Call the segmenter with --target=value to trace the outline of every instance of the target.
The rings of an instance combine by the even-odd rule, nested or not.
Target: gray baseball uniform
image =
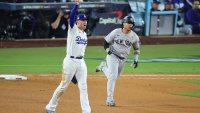
[[[102,69],[108,80],[107,85],[107,101],[109,101],[113,100],[114,89],[115,87],[115,83],[117,79],[120,75],[124,66],[124,64],[130,52],[131,48],[132,45],[134,49],[134,61],[138,61],[138,57],[140,50],[139,51],[140,46],[140,42],[139,38],[135,32],[131,31],[127,34],[125,34],[123,33],[121,28],[118,28],[114,30],[105,37],[106,43],[107,41],[110,45],[110,49],[112,52],[112,54],[108,55],[107,54],[106,60],[107,66],[104,66]]]

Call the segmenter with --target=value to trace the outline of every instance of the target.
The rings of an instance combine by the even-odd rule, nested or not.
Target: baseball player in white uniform
[[[115,85],[117,79],[120,75],[124,66],[124,64],[130,52],[132,46],[134,49],[134,53],[133,64],[134,68],[137,68],[138,64],[138,59],[140,51],[140,41],[138,35],[134,32],[132,31],[132,27],[133,29],[135,23],[133,18],[131,16],[127,16],[123,18],[122,28],[119,28],[115,29],[104,38],[105,39],[104,44],[104,48],[108,54],[107,53],[106,61],[101,62],[101,64],[96,68],[96,72],[98,72],[103,71],[107,78],[107,96],[106,105],[109,106],[114,106],[116,105],[113,97],[114,93]]]
[[[83,31],[86,29],[87,23],[87,18],[85,14],[80,14],[76,16],[75,16],[78,9],[79,4],[79,0],[75,0],[76,6],[75,4],[73,8],[71,11],[70,16],[68,33],[67,44],[67,54],[63,62],[63,72],[62,79],[59,86],[57,88],[53,94],[52,98],[46,106],[45,109],[46,113],[55,113],[58,102],[59,99],[65,89],[67,88],[71,81],[74,76],[75,76],[76,80],[77,80],[80,93],[80,100],[82,111],[82,113],[90,113],[91,111],[90,105],[89,104],[87,88],[87,68],[84,59],[84,55],[87,43],[87,36],[85,32]]]

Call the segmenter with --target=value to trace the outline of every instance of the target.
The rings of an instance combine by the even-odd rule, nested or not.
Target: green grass
[[[0,73],[3,74],[37,73],[61,73],[62,62],[66,54],[66,47],[46,47],[44,48],[0,48]],[[186,73],[191,74],[200,74],[199,66],[200,68],[200,62],[143,62],[139,62],[139,68],[135,69],[129,66],[132,64],[128,62],[125,66],[124,71],[125,74],[151,74],[156,73],[163,74],[161,73],[176,74]],[[141,53],[139,59],[160,58],[196,58],[200,59],[200,44],[178,44],[174,45],[141,45]],[[88,46],[86,50],[85,56],[89,74],[94,74],[95,67],[98,66],[101,61],[99,60],[92,60],[87,58],[105,58],[106,54],[102,46]],[[128,58],[133,59],[132,51]]]
[[[0,49],[0,73],[60,73],[61,71],[62,63],[63,59],[65,56],[65,48],[63,47],[49,47],[47,48],[16,48]]]
[[[200,91],[192,91],[190,92],[181,92],[175,93],[178,95],[187,96],[200,98]]]
[[[185,96],[196,97],[200,98],[200,90],[196,91],[192,91],[188,92],[187,91],[183,92],[177,92],[173,93],[173,94]],[[196,80],[192,79],[193,80],[190,79],[188,80],[177,80],[180,82],[188,82],[194,84],[200,85],[200,80]]]
[[[66,47],[46,47],[44,48],[0,48],[0,74],[24,74],[28,73],[35,74],[33,73],[39,74],[43,73],[46,74],[61,73],[62,63],[64,58],[66,54]],[[200,74],[200,62],[143,62],[139,62],[139,68],[135,69],[129,66],[132,64],[129,61],[125,66],[124,70],[124,74],[156,74],[154,73],[161,74]],[[141,48],[140,61],[141,59],[158,58],[195,58],[200,59],[200,44],[177,44],[175,45],[142,45]],[[102,61],[100,60],[92,60],[88,58],[101,58],[103,59],[107,56],[102,46],[88,46],[86,50],[85,56],[89,74],[94,74],[95,67]],[[200,91],[193,91],[191,92],[179,92],[173,94],[188,96],[196,97],[200,97]],[[196,84],[200,84],[200,80],[181,80],[184,82],[188,82]],[[131,59],[133,58],[132,51],[129,57]]]
[[[190,80],[179,80],[177,81],[184,82],[188,82],[193,84],[197,84],[200,85],[200,80],[188,79]]]

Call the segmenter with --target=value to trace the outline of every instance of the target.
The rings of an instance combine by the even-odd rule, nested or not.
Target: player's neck
[[[122,28],[122,32],[125,34],[127,34],[131,31],[125,28]]]

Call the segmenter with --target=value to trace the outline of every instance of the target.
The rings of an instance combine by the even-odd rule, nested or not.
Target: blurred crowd
[[[24,37],[29,38],[42,38],[46,37],[51,38],[63,38],[67,37],[68,21],[69,15],[69,11],[58,9],[54,9],[52,10],[35,10],[11,11],[1,10],[2,14],[0,20],[0,34],[1,34],[0,38],[8,37],[12,37],[16,39]],[[176,30],[176,35],[183,35],[200,34],[200,0],[151,0],[151,11],[178,11],[178,14]],[[141,28],[137,27],[139,29],[137,33],[140,35],[144,35],[144,27],[145,23],[144,20],[145,12],[142,16],[137,13],[146,11],[145,6],[145,0],[82,0],[82,2],[119,2],[129,2],[130,7],[133,12],[129,12],[135,17],[136,22],[136,26],[144,26]],[[87,32],[88,35],[92,35],[93,30],[95,26],[98,22],[98,18],[96,14],[98,11],[101,13],[105,13],[103,9],[100,10],[93,8],[94,9],[89,9],[85,12],[89,17],[88,27]],[[19,3],[29,3],[64,2],[70,2],[74,0],[0,0],[0,2]],[[4,23],[10,23],[7,25]],[[135,4],[137,2],[140,4]]]
[[[49,2],[74,2],[74,0],[0,0],[0,2],[4,2],[15,3],[34,3]],[[129,0],[80,0],[80,2],[126,2]]]
[[[152,7],[151,11],[178,11],[178,16],[176,32],[177,35],[187,35],[196,34],[200,34],[200,0],[163,0],[153,0],[152,3]]]

